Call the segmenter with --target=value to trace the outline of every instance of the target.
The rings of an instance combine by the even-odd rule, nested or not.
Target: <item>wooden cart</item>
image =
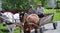
[[[45,17],[41,18],[39,24],[40,33],[44,33],[43,32],[42,28],[43,29],[41,26],[42,26],[49,23],[53,23],[53,26],[55,30],[57,25],[57,24],[53,22],[54,13],[48,13],[50,14],[45,14]]]

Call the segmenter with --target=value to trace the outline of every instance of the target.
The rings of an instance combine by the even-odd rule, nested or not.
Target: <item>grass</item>
[[[59,21],[60,20],[60,12],[55,12],[59,10],[54,9],[53,11],[52,9],[45,9],[45,12],[47,15],[48,13],[54,13],[54,18],[53,21]],[[7,29],[8,30],[6,26],[4,26],[0,23],[0,33],[7,33],[7,32],[3,32],[3,31],[1,31],[1,29]],[[14,33],[19,33],[20,31],[19,31],[19,28],[17,28],[15,30]],[[10,33],[8,32],[8,33]]]
[[[54,13],[54,17],[53,21],[60,21],[60,10],[54,9],[45,9],[45,13],[48,13],[46,14],[50,13]]]
[[[7,27],[2,25],[2,23],[0,23],[0,29],[0,33],[8,33],[10,32],[5,32],[1,30],[1,29],[6,30],[8,30]],[[20,33],[20,29],[18,28],[17,27],[14,31],[14,33]]]

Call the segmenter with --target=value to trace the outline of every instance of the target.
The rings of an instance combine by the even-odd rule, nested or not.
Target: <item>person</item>
[[[37,10],[36,14],[41,18],[44,17],[44,7],[43,9],[42,4],[38,4]]]
[[[36,13],[35,10],[31,4],[28,12],[29,16],[31,14],[35,14]]]

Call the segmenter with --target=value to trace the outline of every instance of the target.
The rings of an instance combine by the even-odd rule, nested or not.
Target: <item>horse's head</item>
[[[0,11],[0,15],[1,17],[4,13],[5,12]],[[0,22],[3,22],[3,18],[0,17]]]

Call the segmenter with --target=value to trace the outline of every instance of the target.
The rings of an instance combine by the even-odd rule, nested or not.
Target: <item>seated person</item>
[[[29,16],[31,14],[36,14],[36,13],[32,5],[31,4],[28,12]]]
[[[36,14],[41,18],[44,17],[44,9],[40,3],[37,8]]]

